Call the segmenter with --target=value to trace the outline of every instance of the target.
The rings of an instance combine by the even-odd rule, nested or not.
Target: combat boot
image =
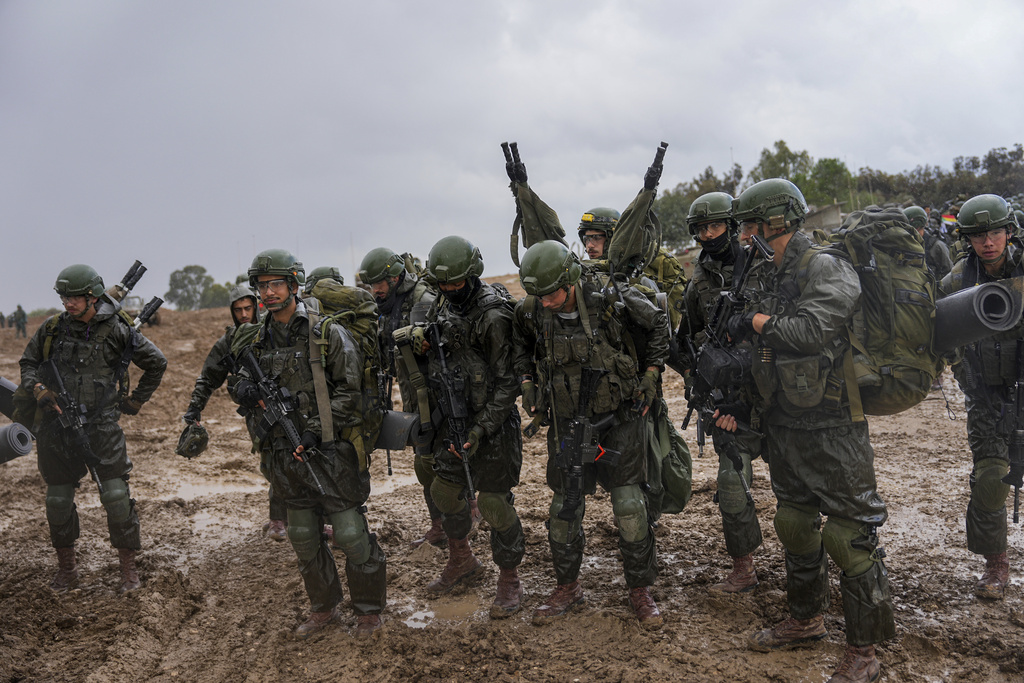
[[[733,568],[729,575],[721,582],[713,585],[710,589],[711,591],[729,593],[739,593],[751,591],[758,585],[758,579],[753,564],[753,557],[751,553],[747,555],[733,558]]]
[[[128,592],[139,588],[141,584],[135,561],[137,551],[130,549],[119,548],[118,553],[121,576],[121,583],[119,589],[119,594],[124,594]]]
[[[490,617],[495,620],[509,617],[520,609],[523,592],[523,588],[518,576],[517,567],[506,569],[501,567],[497,581],[496,596],[490,608]]]
[[[638,587],[629,590],[629,601],[632,608],[637,617],[641,627],[647,630],[656,630],[661,628],[663,620],[657,605],[650,591],[649,587]]]
[[[999,600],[1003,599],[1009,578],[1009,568],[1007,555],[1005,551],[999,554],[985,555],[986,563],[986,568],[975,588],[976,597],[992,600]]]
[[[827,683],[870,683],[878,680],[880,676],[880,666],[875,654],[875,645],[857,646],[847,644],[844,659]]]
[[[549,623],[564,616],[573,609],[584,604],[586,600],[585,593],[577,580],[567,584],[559,584],[551,595],[547,598],[545,602],[535,610],[532,620],[534,624],[539,625]]]
[[[293,637],[297,640],[305,640],[324,629],[338,618],[337,607],[328,611],[320,612],[311,612],[308,619],[297,627],[293,633]]]
[[[78,572],[74,546],[62,548],[56,548],[58,563],[58,571],[50,583],[50,587],[54,590],[60,592],[65,591],[76,586],[78,582]]]
[[[442,527],[442,519],[439,515],[431,520],[431,526],[421,538],[412,541],[410,544],[413,548],[417,548],[425,543],[442,548],[448,545],[448,538]]]
[[[824,638],[827,634],[822,614],[808,619],[795,619],[790,617],[771,628],[762,630],[755,633],[750,637],[750,645],[752,649],[763,652],[769,652],[779,650],[788,649],[815,642]]]
[[[358,615],[356,628],[354,634],[357,639],[367,639],[373,637],[375,633],[381,630],[382,626],[382,621],[379,614],[368,614],[364,615]]]
[[[482,566],[480,560],[475,557],[470,546],[468,538],[454,539],[450,538],[448,543],[449,547],[449,559],[441,574],[427,585],[427,591],[438,594],[447,592],[460,582],[474,575]]]
[[[275,541],[281,542],[287,539],[287,535],[286,524],[284,520],[275,520],[271,519],[265,527],[266,537]]]

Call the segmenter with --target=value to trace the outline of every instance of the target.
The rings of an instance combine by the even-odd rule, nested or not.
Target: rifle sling
[[[329,330],[322,330],[320,335],[314,333],[321,316],[306,309],[309,317],[309,355],[315,396],[322,429],[321,442],[329,447],[333,447],[335,437],[334,432],[329,389],[327,384],[325,368],[326,364],[326,356],[325,352],[329,339]]]

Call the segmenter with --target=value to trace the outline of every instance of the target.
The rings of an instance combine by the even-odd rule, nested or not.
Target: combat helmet
[[[189,459],[196,457],[206,450],[209,442],[209,436],[207,430],[199,422],[189,422],[186,426],[179,438],[175,453]]]
[[[1018,210],[1013,211],[1018,227],[1024,228],[1024,210]]]
[[[713,192],[702,195],[694,200],[690,206],[686,220],[691,235],[696,236],[698,224],[714,221],[725,221],[730,232],[734,232],[737,224],[733,217],[733,206],[734,198],[726,192]]]
[[[596,230],[604,233],[606,237],[610,238],[615,228],[620,217],[620,212],[614,209],[603,207],[598,207],[590,210],[583,214],[580,221],[578,232],[581,239],[585,231],[590,230]]]
[[[480,250],[464,238],[456,236],[448,236],[437,242],[431,249],[429,253],[426,269],[430,276],[440,284],[459,282],[471,277],[478,277],[482,274],[484,266]]]
[[[1016,226],[1016,220],[1006,200],[995,194],[983,194],[971,198],[964,202],[957,215],[959,226],[958,230],[961,235],[970,235],[1000,228],[1006,228],[1011,229]]]
[[[902,210],[911,226],[918,230],[923,229],[927,226],[928,220],[928,216],[924,209],[918,206],[911,206]]]
[[[521,259],[520,282],[528,294],[536,296],[544,296],[561,288],[573,285],[578,282],[582,274],[582,266],[578,256],[563,243],[552,240],[547,240],[535,244],[528,248]]]
[[[344,279],[337,267],[327,266],[320,266],[312,270],[308,276],[303,290],[305,294],[309,294],[318,281],[325,279],[332,279],[340,284],[344,285]]]
[[[86,264],[74,264],[63,269],[58,276],[54,288],[58,295],[66,297],[88,295],[97,298],[104,292],[103,280],[96,270]]]
[[[358,274],[360,282],[367,285],[372,285],[388,277],[398,277],[405,269],[404,259],[394,251],[385,247],[378,247],[368,252],[361,262]]]
[[[807,205],[802,193],[796,185],[789,181],[781,178],[773,178],[760,181],[743,191],[733,203],[733,218],[740,223],[751,220],[758,220],[766,222],[774,229],[784,228],[789,232],[795,231],[803,221],[808,211]]]
[[[247,272],[250,286],[255,287],[259,275],[280,275],[301,285],[305,282],[305,274],[303,266],[292,253],[284,249],[268,249],[257,254]]]

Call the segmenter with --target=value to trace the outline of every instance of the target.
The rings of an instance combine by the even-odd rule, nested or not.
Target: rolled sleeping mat
[[[946,353],[1001,332],[1008,331],[1019,323],[1024,307],[1024,278],[1012,278],[1002,281],[985,283],[959,291],[938,301],[936,307],[934,346],[936,353]]]
[[[376,449],[401,451],[406,447],[415,445],[420,433],[420,419],[418,413],[410,413],[398,411],[385,411],[380,432],[375,447]]]
[[[30,453],[32,449],[32,436],[28,429],[17,422],[0,427],[0,464],[4,463]]]
[[[14,408],[13,399],[13,395],[18,386],[5,377],[0,377],[0,412],[11,420]]]

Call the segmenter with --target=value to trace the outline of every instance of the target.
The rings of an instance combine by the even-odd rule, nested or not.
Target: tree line
[[[246,275],[239,275],[234,283],[227,282],[223,284],[217,283],[213,277],[207,273],[205,267],[198,265],[189,265],[171,273],[169,280],[169,289],[163,298],[178,310],[194,310],[229,306],[229,291],[236,285],[247,281]]]

